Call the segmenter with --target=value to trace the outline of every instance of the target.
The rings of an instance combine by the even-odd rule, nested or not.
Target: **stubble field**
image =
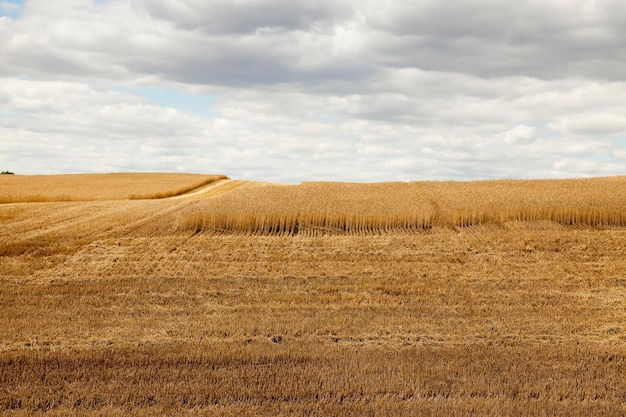
[[[47,202],[0,205],[0,414],[10,416],[45,415],[359,415],[483,415],[620,416],[626,414],[626,221],[626,177],[583,180],[364,184],[312,183],[290,186],[221,179],[178,197],[160,199]]]

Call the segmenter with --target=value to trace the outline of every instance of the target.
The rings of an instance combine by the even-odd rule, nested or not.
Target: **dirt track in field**
[[[251,181],[246,181],[227,179],[217,181],[184,194],[170,198],[170,200],[176,200],[194,198],[206,198],[220,195],[253,182]]]

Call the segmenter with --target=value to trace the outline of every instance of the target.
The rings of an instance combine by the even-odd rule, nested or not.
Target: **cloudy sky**
[[[219,173],[235,178],[285,182],[312,180],[365,181],[518,178],[549,178],[626,175],[626,3],[622,0],[27,0],[0,0],[0,169],[23,174],[136,171]]]

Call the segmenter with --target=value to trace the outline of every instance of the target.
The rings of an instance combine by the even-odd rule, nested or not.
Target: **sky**
[[[366,182],[429,180],[475,180],[509,178],[565,178],[626,175],[626,2],[620,0],[145,0],[0,0],[0,169],[24,175],[103,172],[184,172],[226,174],[231,178],[293,183],[317,180]]]

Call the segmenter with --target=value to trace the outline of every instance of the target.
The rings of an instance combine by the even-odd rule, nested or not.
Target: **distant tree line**
[[[1,175],[15,175],[14,172],[8,171],[2,171],[0,174]]]

